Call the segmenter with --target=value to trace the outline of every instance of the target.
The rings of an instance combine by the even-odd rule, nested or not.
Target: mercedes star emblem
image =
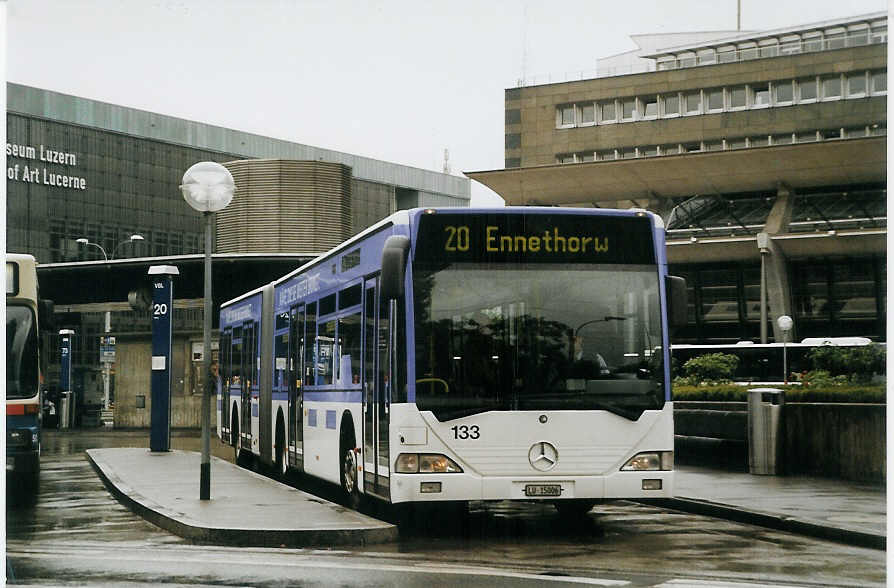
[[[555,467],[558,461],[558,452],[554,445],[548,442],[540,441],[531,446],[528,455],[529,461],[534,468],[540,471],[548,471]]]

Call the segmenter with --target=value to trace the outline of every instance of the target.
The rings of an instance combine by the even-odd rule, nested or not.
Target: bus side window
[[[306,307],[306,316],[305,320],[306,332],[304,339],[306,343],[304,349],[304,374],[303,381],[310,385],[316,384],[315,376],[316,350],[317,302],[311,302]]]

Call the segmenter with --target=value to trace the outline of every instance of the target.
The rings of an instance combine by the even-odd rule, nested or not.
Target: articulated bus
[[[41,415],[39,343],[38,318],[39,314],[36,262],[34,256],[21,254],[6,254],[6,283],[6,462],[7,484],[26,495],[35,495],[38,486],[40,469]]]
[[[673,324],[685,321],[685,281],[667,275],[664,228],[659,217],[642,210],[509,207],[490,209],[416,209],[398,212],[280,279],[221,305],[221,363],[224,392],[218,404],[218,428],[222,440],[234,446],[237,459],[251,457],[283,474],[294,470],[341,485],[348,504],[356,506],[362,494],[393,503],[516,499],[553,501],[562,513],[582,512],[604,499],[672,496],[673,490],[673,425],[669,367],[668,303]]]

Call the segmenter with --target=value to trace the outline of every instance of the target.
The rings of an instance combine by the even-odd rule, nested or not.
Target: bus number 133
[[[454,439],[471,439],[475,440],[480,438],[480,431],[478,425],[458,425],[451,428],[454,434]]]

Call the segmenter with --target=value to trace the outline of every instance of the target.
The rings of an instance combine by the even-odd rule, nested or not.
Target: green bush
[[[885,350],[881,345],[874,344],[870,345],[850,347],[822,346],[811,349],[807,356],[814,371],[824,371],[833,376],[846,376],[854,383],[865,383],[870,382],[874,374],[885,374]]]
[[[730,380],[737,367],[740,359],[735,355],[720,353],[711,353],[692,358],[685,362],[683,370],[686,377],[697,382],[721,382]]]
[[[793,403],[827,402],[844,403],[868,403],[885,404],[887,391],[885,385],[832,385],[828,387],[809,387],[795,386],[781,387],[785,392],[785,401]],[[749,386],[729,385],[712,385],[708,386],[678,385],[679,379],[674,381],[674,385],[672,389],[672,400],[680,401],[747,402]]]

